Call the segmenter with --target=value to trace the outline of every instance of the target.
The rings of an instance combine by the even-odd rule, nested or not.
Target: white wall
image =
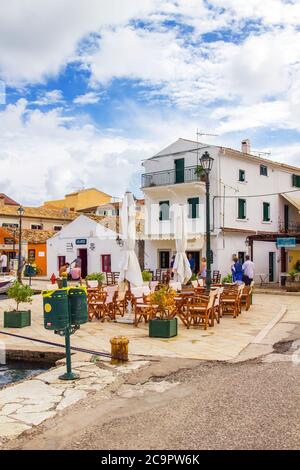
[[[121,254],[121,249],[116,242],[116,233],[106,228],[85,216],[81,216],[52,238],[47,241],[47,273],[49,277],[53,274],[58,275],[58,256],[65,256],[67,262],[71,262],[75,260],[78,254],[78,249],[83,248],[87,248],[88,260],[88,273],[97,272],[102,272],[101,254],[111,254],[111,267],[112,271],[119,271],[119,266]],[[87,245],[76,245],[76,239],[87,239]]]

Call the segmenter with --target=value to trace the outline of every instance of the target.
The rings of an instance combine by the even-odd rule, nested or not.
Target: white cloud
[[[11,0],[3,5],[0,17],[0,75],[9,84],[41,82],[50,76],[55,76],[75,54],[77,45],[82,38],[92,32],[98,32],[104,25],[117,25],[124,24],[132,18],[146,15],[151,10],[154,3],[153,0],[114,0],[107,1],[103,0],[47,0]]]
[[[95,104],[99,102],[101,98],[99,93],[92,92],[88,92],[84,94],[78,96],[72,101],[76,104],[83,105],[91,104]]]
[[[41,106],[52,105],[63,102],[63,94],[61,90],[53,90],[40,94],[39,98],[35,101],[31,103],[34,104]]]

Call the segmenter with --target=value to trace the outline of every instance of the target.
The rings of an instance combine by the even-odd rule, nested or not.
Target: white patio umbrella
[[[139,287],[143,286],[143,281],[140,266],[135,251],[136,230],[135,219],[135,206],[133,194],[129,192],[126,192],[123,199],[121,214],[122,233],[125,243],[120,263],[120,268],[119,283],[121,284],[126,280],[130,283],[131,287]]]
[[[175,227],[176,249],[177,251],[173,266],[174,270],[174,276],[175,280],[183,284],[186,284],[192,276],[192,272],[190,266],[186,253],[187,245],[187,221],[185,209],[184,205],[180,205],[175,221]]]

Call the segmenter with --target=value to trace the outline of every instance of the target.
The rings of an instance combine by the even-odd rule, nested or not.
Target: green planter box
[[[31,310],[26,310],[28,311],[8,311],[10,312],[5,311],[4,314],[4,328],[21,328],[26,327],[31,325]]]
[[[177,318],[172,318],[174,319],[154,319],[149,321],[149,336],[151,337],[168,338],[172,337],[177,336],[178,332],[178,325]]]

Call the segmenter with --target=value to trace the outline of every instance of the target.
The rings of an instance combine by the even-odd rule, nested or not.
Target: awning
[[[291,204],[300,212],[300,190],[292,193],[282,193],[281,195]]]

